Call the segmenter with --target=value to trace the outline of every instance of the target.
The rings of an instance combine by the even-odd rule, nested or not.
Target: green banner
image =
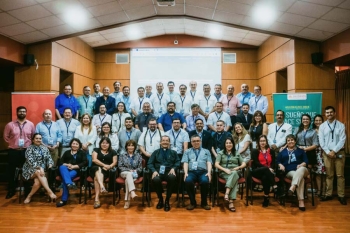
[[[311,93],[273,93],[274,113],[274,120],[277,110],[283,110],[285,113],[285,122],[291,124],[293,127],[293,129],[299,126],[302,114],[309,114],[313,120],[314,116],[318,114],[322,114],[322,93],[316,92]]]

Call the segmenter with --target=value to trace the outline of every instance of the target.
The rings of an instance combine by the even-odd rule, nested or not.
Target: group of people
[[[316,173],[316,182],[321,202],[332,199],[334,171],[337,175],[339,203],[347,205],[344,194],[345,132],[344,125],[335,118],[336,113],[332,105],[325,108],[326,122],[320,114],[312,117],[303,113],[300,126],[292,134],[292,126],[284,121],[284,112],[280,110],[276,111],[276,122],[267,125],[265,116],[268,106],[266,97],[261,95],[261,86],[254,86],[254,94],[249,92],[248,85],[242,84],[240,93],[234,96],[234,89],[232,85],[227,86],[227,95],[221,93],[221,85],[217,84],[212,96],[210,84],[203,84],[203,94],[197,93],[197,83],[191,80],[189,93],[185,84],[180,85],[178,94],[174,92],[175,85],[171,80],[168,84],[169,93],[163,93],[163,83],[157,83],[157,93],[152,93],[152,86],[138,87],[138,99],[130,100],[128,86],[123,86],[123,93],[119,93],[121,82],[114,82],[115,93],[110,94],[108,87],[103,88],[103,94],[99,92],[99,84],[94,85],[95,94],[90,95],[90,87],[84,87],[84,95],[76,99],[71,93],[71,86],[66,84],[64,92],[56,98],[56,123],[52,119],[52,112],[48,109],[43,112],[43,121],[35,125],[26,118],[27,109],[23,106],[17,107],[17,119],[7,124],[4,131],[4,139],[9,145],[9,184],[6,198],[11,198],[15,193],[15,167],[22,167],[24,180],[34,179],[33,188],[25,187],[26,198],[24,202],[29,204],[32,196],[42,185],[52,199],[56,199],[54,187],[46,179],[45,171],[52,167],[57,167],[62,180],[63,193],[61,200],[56,203],[57,208],[67,204],[70,189],[76,188],[74,181],[82,167],[89,167],[89,175],[93,178],[95,191],[94,209],[101,206],[99,195],[109,191],[112,182],[105,188],[105,181],[111,169],[118,168],[120,176],[125,179],[125,209],[130,208],[130,200],[137,196],[134,182],[142,173],[142,161],[144,159],[151,174],[151,183],[155,188],[159,201],[155,208],[167,211],[171,209],[169,201],[178,179],[177,169],[184,168],[184,188],[189,196],[190,202],[186,209],[193,210],[197,205],[195,194],[195,184],[199,183],[201,194],[201,207],[206,210],[211,209],[207,202],[207,196],[214,166],[218,169],[220,177],[226,180],[224,198],[228,203],[229,211],[236,211],[234,204],[238,187],[238,179],[246,174],[242,170],[252,161],[251,171],[250,175],[262,180],[264,195],[263,207],[268,207],[270,190],[277,190],[274,177],[279,170],[292,180],[288,193],[297,194],[300,210],[305,211],[304,198],[304,179],[310,171]],[[162,180],[167,182],[167,191],[164,201]],[[326,175],[326,183],[322,184],[322,175]],[[322,192],[321,187],[325,187],[326,191]]]

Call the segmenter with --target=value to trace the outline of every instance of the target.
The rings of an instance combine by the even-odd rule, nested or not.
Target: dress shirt
[[[295,137],[296,135],[297,141],[297,145],[300,146],[310,146],[314,145],[319,146],[318,136],[316,130],[312,129],[307,129],[307,131],[302,130],[302,131],[298,133],[299,128],[296,128],[294,132]]]
[[[240,108],[241,106],[241,105],[237,97],[233,95],[232,97],[228,97],[226,94],[225,96],[221,97],[220,102],[224,103],[223,104],[223,111],[230,115],[231,116],[236,116],[237,114],[237,108]]]
[[[254,95],[254,94],[250,92],[248,92],[244,94],[241,92],[236,95],[236,96],[238,99],[241,105],[245,104],[243,103],[248,103],[248,105],[250,100]]]
[[[176,104],[176,112],[178,112],[183,116],[185,117],[191,114],[191,106],[193,103],[191,96],[187,95],[183,96],[178,95],[174,97],[172,101]]]
[[[156,130],[152,132],[149,130],[143,131],[139,139],[138,144],[139,146],[143,146],[146,152],[150,153],[151,154],[157,149],[161,148],[160,147],[161,136],[165,135],[164,134],[164,132],[157,129]],[[152,140],[152,144],[151,142]]]
[[[188,163],[188,169],[189,171],[193,170],[192,167],[193,162],[197,161],[198,163],[197,169],[207,170],[207,162],[213,163],[212,162],[211,155],[209,151],[207,149],[201,148],[199,150],[199,155],[197,159],[196,156],[195,150],[194,148],[190,148],[184,152],[181,162],[182,163]]]
[[[232,125],[230,116],[225,112],[224,111],[220,113],[216,112],[214,112],[210,113],[208,119],[207,123],[208,125],[212,125],[215,129],[216,122],[219,120],[223,120],[225,123],[225,129],[228,125],[229,126],[231,127]]]
[[[143,113],[138,115],[137,115],[135,119],[135,126],[136,124],[141,132],[142,132],[146,129],[148,128],[148,124],[151,118],[156,118],[153,113],[149,113],[147,114]]]
[[[113,114],[112,119],[112,130],[114,133],[118,133],[121,130],[125,129],[125,118],[130,117],[132,116],[128,113],[124,113],[124,111],[122,114],[116,113]]]
[[[179,96],[179,93],[178,93],[174,91],[173,92],[169,92],[165,93],[169,96],[170,101],[174,102],[174,98],[177,96]]]
[[[114,151],[117,152],[119,148],[119,142],[118,135],[113,133],[114,134],[109,134],[108,138],[111,140],[111,144],[112,144],[111,146]],[[102,137],[98,136],[97,137],[95,145],[95,148],[99,148],[99,144],[101,140],[101,138]]]
[[[288,148],[283,149],[278,155],[277,158],[277,165],[280,164],[281,164],[285,167],[285,171],[286,175],[289,171],[295,171],[297,170],[297,166],[304,162],[307,164],[308,164],[308,159],[306,154],[304,150],[301,149],[296,147],[295,150],[291,151],[288,150]]]
[[[220,133],[216,132],[213,135],[213,146],[216,151],[216,152],[220,151],[224,149],[224,142],[225,142],[227,138],[232,137],[232,134],[228,132],[224,131]]]
[[[95,147],[95,142],[97,138],[97,133],[96,128],[93,124],[90,132],[89,133],[89,129],[83,129],[83,131],[81,130],[81,126],[77,127],[76,131],[75,132],[74,137],[79,139],[80,140],[82,144],[86,144],[88,142],[91,144],[88,146],[89,154],[92,155],[93,148]]]
[[[114,92],[109,95],[112,96],[115,100],[115,105],[117,108],[117,104],[120,102],[122,102],[122,100],[121,99],[123,94],[121,93],[123,92]]]
[[[95,92],[91,95],[96,98],[103,96],[103,93],[100,92],[96,93]]]
[[[96,99],[96,97],[90,96],[87,97],[83,95],[77,98],[77,99],[80,106],[79,111],[79,116],[83,115],[83,114],[87,113],[91,116],[95,115],[94,114],[94,110]]]
[[[218,103],[219,101],[224,95],[225,94],[221,93],[218,95],[214,92],[213,94],[217,100]]]
[[[100,115],[102,114],[98,114],[94,115],[92,120],[92,124],[97,128],[97,126],[100,126],[101,127],[104,122],[108,122],[108,123],[112,124],[112,117],[108,114]],[[97,129],[100,131],[101,129],[102,128]]]
[[[207,130],[207,123],[204,116],[200,114],[196,115],[198,116],[191,115],[187,116],[186,119],[187,131],[191,131],[196,129],[195,125],[195,121],[198,119],[201,119],[202,120],[204,125],[203,129],[206,130]]]
[[[249,111],[250,114],[254,114],[257,110],[259,110],[265,115],[266,115],[268,108],[268,102],[267,97],[261,95],[259,96],[252,96],[249,101],[250,110]]]
[[[50,146],[55,145],[57,145],[57,141],[58,142],[62,143],[62,134],[59,126],[57,122],[51,121],[51,123],[50,124],[43,121],[44,122],[39,122],[36,126],[36,133],[40,133],[42,137],[42,143],[46,145],[49,145],[48,141],[50,136],[53,142]]]
[[[57,96],[55,100],[55,108],[58,109],[59,112],[62,116],[65,108],[69,108],[72,110],[72,114],[73,116],[76,114],[80,107],[78,102],[76,98],[72,95],[68,96],[65,94],[61,94]]]
[[[151,102],[149,98],[145,97],[139,98],[141,97],[136,97],[131,100],[130,109],[134,110],[137,114],[143,113],[141,112],[143,111],[142,108],[144,103],[148,102],[152,106]]]
[[[198,103],[201,109],[204,113],[209,114],[211,112],[215,105],[217,101],[214,95],[205,96],[204,94],[198,97],[198,99],[195,98],[195,102]],[[199,102],[196,102],[197,101]]]
[[[100,105],[104,104],[106,107],[106,112],[110,115],[112,115],[115,111],[116,107],[115,102],[116,102],[113,96],[108,96],[106,100],[105,100],[103,96],[96,98],[95,107],[95,113],[98,113]]]
[[[23,148],[26,148],[31,145],[32,141],[32,137],[35,133],[35,129],[34,125],[31,121],[27,120],[26,119],[22,125],[23,128],[21,128],[20,124],[17,119],[13,121],[9,122],[5,127],[3,134],[4,139],[8,144],[8,148],[15,149],[21,148],[19,146],[19,139],[24,139],[24,144]]]
[[[131,104],[131,100],[130,96],[126,96],[122,95],[121,98],[121,103],[122,101],[125,105],[125,107],[128,113],[131,113],[131,107],[130,109]]]
[[[62,118],[55,122],[58,124],[62,134],[62,146],[69,146],[70,141],[74,136],[77,126],[80,126],[80,122],[77,120],[72,118],[69,122],[66,122],[64,118]]]
[[[137,129],[133,128],[132,127],[131,132],[127,132],[126,129],[124,129],[118,132],[119,146],[119,154],[121,154],[126,153],[125,146],[126,142],[129,140],[133,140],[137,143],[141,135],[141,131]],[[128,134],[128,133],[130,133],[130,138]],[[139,149],[137,148],[136,148],[137,150]]]
[[[170,143],[171,148],[177,152],[177,154],[183,154],[184,147],[183,146],[184,142],[190,142],[188,133],[184,130],[183,129],[179,129],[177,132],[172,129],[168,131],[164,134],[170,137]]]
[[[180,113],[176,112],[174,112],[172,116],[168,113],[166,113],[162,115],[158,118],[157,123],[163,124],[162,125],[165,132],[171,129],[172,127],[172,121],[175,117],[176,118],[180,119],[180,123],[182,124],[185,123],[185,119],[184,118]]]
[[[193,99],[191,100],[195,102],[193,103],[198,103],[198,102],[194,100],[197,100],[202,94],[202,93],[198,91],[197,90],[193,92],[190,90],[187,92],[187,95],[191,97]]]
[[[329,154],[331,150],[335,152],[336,153],[340,151],[344,147],[346,139],[345,128],[344,124],[337,120],[335,120],[331,123],[330,124],[327,120],[321,124],[319,128],[319,142],[321,147],[327,155],[328,154]],[[332,133],[333,130],[333,134]]]
[[[277,126],[277,123],[273,123],[268,126],[268,134],[267,136],[268,142],[270,146],[275,144],[277,147],[278,148],[286,144],[286,136],[290,134],[292,134],[292,127],[291,125],[287,123],[283,123],[283,125],[279,126]]]
[[[145,97],[149,98],[150,99],[153,94],[152,91],[151,93],[147,94],[149,93],[145,93]]]
[[[159,117],[163,114],[167,112],[167,105],[170,100],[169,96],[167,95],[163,92],[162,94],[156,93],[151,96],[150,101],[151,101],[154,115],[158,118]]]

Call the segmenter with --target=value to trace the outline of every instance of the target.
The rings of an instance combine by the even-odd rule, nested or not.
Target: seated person
[[[52,167],[54,163],[52,159],[49,151],[47,147],[42,144],[42,137],[39,133],[35,133],[32,138],[32,142],[33,144],[28,147],[25,153],[26,160],[23,166],[22,175],[25,180],[34,179],[34,184],[30,192],[24,201],[25,205],[31,202],[31,198],[42,185],[47,192],[51,199],[55,200],[56,196],[49,187],[47,179],[45,175],[45,169]]]
[[[243,176],[241,169],[246,167],[246,163],[243,160],[241,156],[235,148],[234,142],[232,138],[226,138],[224,145],[224,149],[218,152],[218,154],[216,158],[215,167],[219,169],[219,176],[226,180],[226,187],[224,199],[230,203],[228,207],[231,212],[235,212],[236,210],[233,203],[236,199],[236,195],[238,190],[238,182],[239,178]]]
[[[61,201],[56,203],[56,207],[61,207],[67,204],[69,193],[69,189],[76,189],[76,185],[73,181],[74,178],[78,176],[81,168],[88,165],[88,162],[86,154],[82,149],[82,144],[79,139],[74,138],[70,141],[69,146],[72,149],[65,152],[59,161],[59,171],[62,178],[62,187],[63,191]]]

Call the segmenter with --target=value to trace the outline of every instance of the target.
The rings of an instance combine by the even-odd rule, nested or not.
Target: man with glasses
[[[138,141],[139,148],[143,156],[143,157],[146,161],[147,162],[149,158],[155,150],[160,148],[161,136],[163,136],[164,132],[159,130],[157,127],[157,122],[155,118],[151,118],[149,122],[147,131],[142,132],[142,133]]]
[[[261,93],[261,87],[257,85],[254,88],[254,95],[256,96],[251,97],[251,99],[249,101],[250,110],[249,111],[250,114],[254,114],[257,110],[260,110],[264,115],[262,121],[265,122],[266,122],[266,115],[268,108],[268,102],[267,97],[263,96]]]
[[[159,117],[157,121],[158,123],[158,127],[160,130],[165,132],[171,129],[172,127],[172,123],[173,119],[177,118],[180,119],[181,124],[183,129],[186,129],[186,122],[184,118],[180,113],[176,112],[175,111],[176,106],[174,102],[169,102],[167,105],[167,112]]]
[[[192,81],[189,83],[190,89],[188,95],[190,95],[192,99],[192,102],[197,102],[197,98],[201,95],[200,94],[197,90],[197,83],[196,81]]]
[[[63,115],[64,109],[69,108],[73,109],[72,110],[72,113],[74,118],[78,119],[79,115],[79,104],[77,100],[72,94],[72,88],[70,84],[66,84],[64,87],[64,93],[61,94],[56,97],[55,102],[55,112],[57,116],[58,119],[61,119]]]
[[[83,95],[77,98],[78,102],[80,106],[79,111],[79,115],[81,116],[86,113],[87,113],[91,116],[93,116],[94,112],[94,108],[96,100],[96,97],[90,95],[91,90],[89,86],[85,86],[83,89]]]
[[[92,124],[96,127],[97,133],[100,133],[101,131],[101,127],[104,122],[108,122],[110,125],[112,121],[112,116],[106,113],[106,106],[103,104],[102,103],[99,107],[99,113],[93,116],[92,120]]]
[[[249,86],[246,84],[242,84],[241,87],[241,92],[235,96],[238,98],[238,99],[241,105],[243,105],[245,103],[249,103],[250,99],[255,95],[253,93],[249,92]]]
[[[104,105],[106,109],[106,111],[109,115],[113,115],[113,114],[115,111],[116,106],[116,102],[115,98],[109,95],[110,94],[110,90],[109,87],[104,87],[103,90],[103,96],[97,98],[95,104],[95,113],[97,114],[100,109],[100,105]]]
[[[208,127],[212,132],[216,132],[216,128],[215,128],[217,120],[221,120],[225,122],[225,131],[228,131],[231,126],[232,126],[230,117],[227,113],[223,111],[223,103],[221,102],[217,102],[215,105],[215,109],[216,111],[209,114],[208,121],[207,120]]]
[[[145,102],[142,107],[143,111],[142,113],[137,115],[135,119],[135,128],[140,130],[142,132],[146,131],[148,128],[148,126],[150,119],[155,118],[153,119],[157,118],[151,113],[151,105],[149,102]]]
[[[173,101],[176,105],[176,111],[178,112],[185,118],[189,115],[191,110],[191,106],[193,102],[191,97],[190,95],[186,95],[187,88],[186,85],[182,84],[179,86],[180,94],[181,95],[176,95],[173,100]]]
[[[185,129],[189,132],[196,129],[195,121],[198,119],[201,119],[204,125],[205,126],[203,126],[206,131],[207,127],[207,124],[204,116],[198,113],[200,108],[198,104],[192,104],[191,106],[192,114],[186,117],[186,122],[187,128]]]
[[[210,132],[206,130],[204,130],[204,121],[201,119],[196,119],[195,122],[195,129],[189,132],[189,138],[190,138],[194,135],[198,135],[201,139],[201,147],[202,147],[210,151],[211,153],[213,145],[213,140],[212,136]],[[191,142],[189,145],[189,148],[193,147],[192,146]]]

